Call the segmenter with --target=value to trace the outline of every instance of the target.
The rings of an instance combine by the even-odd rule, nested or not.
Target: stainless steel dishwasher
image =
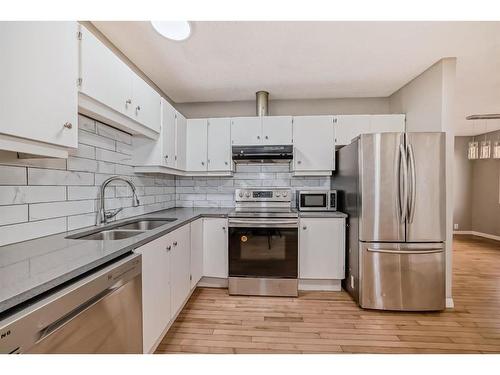
[[[131,254],[60,288],[56,291],[11,314],[0,321],[0,353],[142,353],[142,301],[141,258],[140,254]]]

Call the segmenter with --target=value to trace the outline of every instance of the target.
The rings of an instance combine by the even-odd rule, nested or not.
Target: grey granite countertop
[[[200,217],[226,217],[233,208],[171,208],[110,223],[110,227],[131,221],[144,218],[175,218],[176,220],[154,229],[126,239],[105,241],[93,240],[69,239],[68,236],[96,229],[96,227],[85,228],[0,247],[0,313],[43,293],[149,242],[170,232]],[[348,217],[342,212],[299,212],[300,217]]]
[[[225,217],[231,209],[203,208],[172,208],[114,222],[110,226],[142,218],[176,218],[177,220],[127,239],[106,241],[71,239],[65,237],[95,228],[85,228],[0,247],[0,313],[32,298],[76,277],[176,229],[181,226],[200,217]]]

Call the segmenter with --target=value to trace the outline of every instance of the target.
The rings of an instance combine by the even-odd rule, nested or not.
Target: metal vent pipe
[[[269,96],[269,92],[265,91],[260,91],[256,92],[256,115],[259,116],[267,116],[269,115],[268,104]]]

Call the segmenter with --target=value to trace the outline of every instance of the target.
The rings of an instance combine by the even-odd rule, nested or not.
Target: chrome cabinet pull
[[[303,226],[302,229],[305,230],[307,229],[307,226]]]
[[[174,247],[177,246],[178,242],[177,244],[177,241],[174,241],[173,244]]]
[[[171,245],[168,245],[166,248],[167,251],[170,251],[171,249]]]
[[[126,102],[127,105],[132,103],[132,100],[131,99],[127,99]]]
[[[140,111],[141,109],[140,105],[139,107],[138,105],[136,108],[136,111]]]
[[[63,126],[63,127],[68,129],[72,129],[72,123],[68,122],[66,122]]]

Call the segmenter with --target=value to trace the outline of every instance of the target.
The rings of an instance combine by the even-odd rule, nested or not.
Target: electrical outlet
[[[454,225],[454,230],[458,230],[459,228],[459,226],[456,222]]]

